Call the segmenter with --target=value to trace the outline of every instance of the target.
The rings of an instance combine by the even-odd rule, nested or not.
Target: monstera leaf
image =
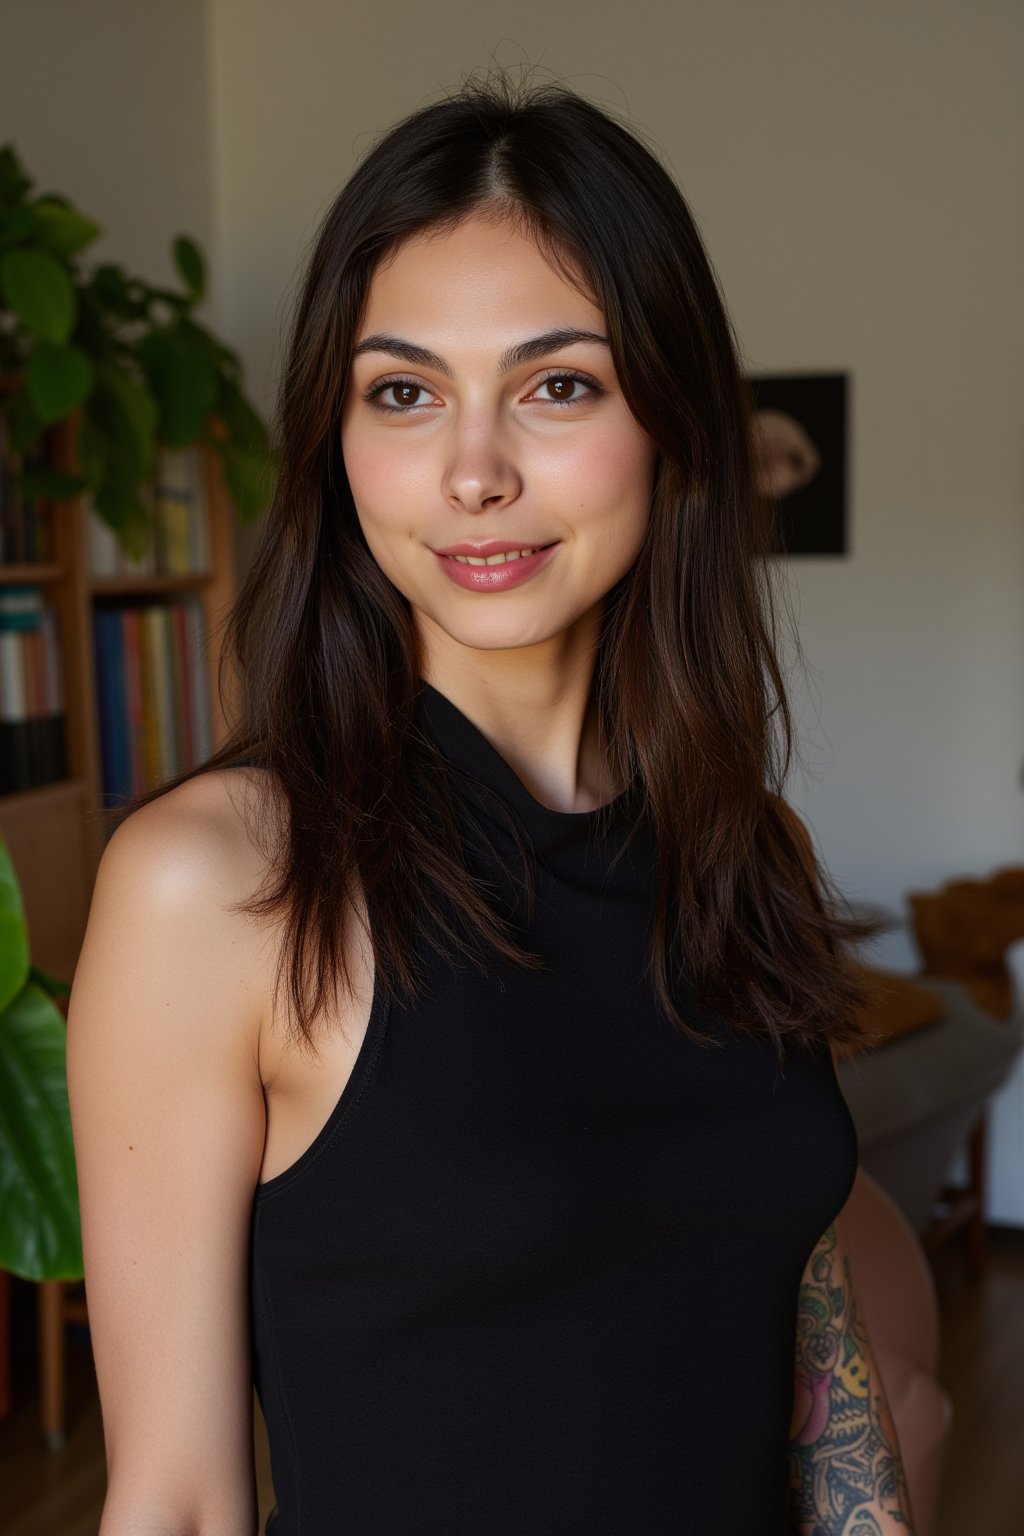
[[[50,978],[30,966],[28,938],[19,888],[7,850],[0,839],[0,1268],[30,1280],[77,1279],[83,1274],[77,1186],[66,1081],[66,1025],[47,988]],[[61,982],[53,981],[54,989],[66,990]]]

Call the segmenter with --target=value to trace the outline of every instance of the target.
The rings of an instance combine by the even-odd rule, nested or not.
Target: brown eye
[[[397,412],[416,406],[419,402],[416,397],[426,392],[423,387],[411,380],[398,378],[383,379],[366,391],[364,398],[375,405],[378,410]],[[396,404],[386,403],[379,398],[387,390],[395,391]]]
[[[581,404],[589,398],[595,398],[604,392],[596,379],[576,371],[560,371],[549,374],[536,388],[550,390],[549,395],[540,397],[543,402],[565,407]]]
[[[557,376],[546,381],[546,386],[552,388],[556,398],[565,399],[571,398],[577,382],[575,379],[564,376]]]

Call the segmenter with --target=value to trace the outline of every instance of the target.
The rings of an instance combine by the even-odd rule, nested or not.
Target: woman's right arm
[[[252,1198],[261,1163],[265,1124],[258,1058],[261,998],[254,981],[253,942],[229,903],[247,895],[239,821],[227,801],[221,775],[204,775],[141,807],[116,829],[102,856],[68,1010],[68,1079],[80,1195],[88,1312],[101,1404],[109,1477],[100,1536],[253,1536],[257,1521],[252,1442],[252,1394],[248,1332],[248,1240]]]

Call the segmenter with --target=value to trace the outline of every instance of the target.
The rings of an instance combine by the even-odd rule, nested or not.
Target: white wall
[[[187,232],[207,250],[211,228],[208,165],[209,132],[204,0],[175,0],[173,5],[123,0],[3,0],[0,4],[0,143],[12,142],[39,190],[64,194],[103,227],[104,234],[88,251],[89,258],[116,262],[156,284],[175,277],[169,248],[175,235]]]

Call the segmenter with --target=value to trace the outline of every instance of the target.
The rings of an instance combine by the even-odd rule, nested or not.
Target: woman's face
[[[601,311],[550,267],[533,241],[506,222],[474,215],[448,233],[410,237],[373,277],[342,405],[341,445],[347,475],[366,543],[386,576],[409,601],[422,644],[492,650],[539,647],[565,660],[566,646],[591,649],[604,595],[634,563],[647,527],[657,450],[628,410],[616,378]],[[526,550],[550,546],[539,558],[471,566],[439,552],[460,544]],[[587,340],[550,334],[570,331],[588,332]]]

